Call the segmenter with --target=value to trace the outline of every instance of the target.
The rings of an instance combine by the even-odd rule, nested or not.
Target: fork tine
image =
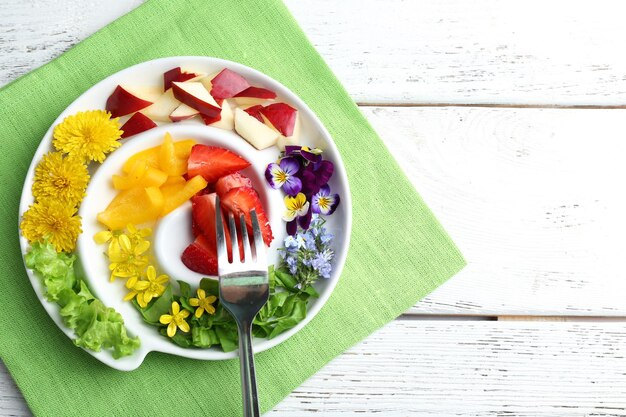
[[[266,264],[266,255],[265,244],[262,237],[256,212],[253,208],[250,213],[252,224],[255,247],[256,262],[262,264]]]
[[[250,244],[245,219],[243,214],[240,214],[240,224],[242,240],[244,253],[244,261],[249,262],[252,260],[252,256]]]
[[[237,230],[235,223],[233,212],[229,212],[229,220],[228,218],[229,226],[229,230],[231,239],[232,253],[232,263],[234,264],[240,262],[240,255],[238,243]]]
[[[220,200],[216,195],[216,219],[215,217],[216,225],[216,241],[217,245],[218,267],[218,271],[228,264],[228,256],[226,248],[224,225],[222,219]]]

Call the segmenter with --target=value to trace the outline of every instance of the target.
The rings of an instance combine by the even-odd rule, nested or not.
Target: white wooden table
[[[626,197],[626,27],[623,22],[624,6],[618,1],[385,0],[287,0],[287,4],[309,37],[330,65],[470,262],[468,267],[404,315],[335,360],[291,394],[268,416],[353,416],[376,413],[388,416],[626,416]],[[102,26],[140,4],[141,0],[83,1],[78,8],[75,0],[2,0],[0,6],[0,84],[4,84],[54,58]],[[0,370],[0,416],[29,416],[28,408],[3,366]]]

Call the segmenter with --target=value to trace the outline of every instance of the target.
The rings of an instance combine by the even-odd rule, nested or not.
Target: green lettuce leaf
[[[44,242],[34,242],[25,257],[27,267],[35,271],[44,286],[44,293],[47,299],[56,302],[60,308],[60,314],[65,325],[74,331],[77,337],[73,342],[78,346],[95,351],[103,349],[111,349],[113,358],[118,358],[132,354],[140,345],[139,337],[132,338],[128,336],[121,315],[112,308],[108,308],[99,300],[94,297],[84,281],[80,280],[77,276],[74,269],[76,257],[62,252],[58,253],[51,244]]]

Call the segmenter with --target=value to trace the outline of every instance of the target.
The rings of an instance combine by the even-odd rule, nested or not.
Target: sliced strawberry
[[[248,97],[266,99],[276,99],[276,93],[270,90],[260,87],[256,87],[252,86],[236,94],[234,97]]]
[[[267,216],[256,191],[250,187],[238,187],[227,192],[221,200],[222,205],[234,213],[238,216],[243,212],[249,233],[252,234],[252,222],[249,214],[252,209],[255,209],[265,244],[269,246],[274,237]]]
[[[215,187],[218,196],[222,198],[232,189],[240,187],[248,187],[252,188],[252,181],[245,176],[238,172],[221,178],[216,182]]]
[[[121,138],[126,138],[142,132],[153,128],[157,126],[152,120],[139,111],[134,114],[128,119],[120,129],[123,131]]]
[[[184,265],[191,270],[199,273],[213,276],[218,274],[218,270],[217,255],[215,249],[210,246],[203,235],[199,235],[193,243],[188,246],[182,254],[181,259]]]
[[[215,220],[216,212],[216,193],[197,196],[191,198],[192,206],[192,229],[195,224],[200,233],[204,236],[211,248],[216,251],[216,225]],[[222,211],[222,219],[224,227],[226,246],[229,258],[232,259],[232,251],[231,240],[227,221]],[[243,243],[238,241],[240,250],[240,257],[243,253]]]
[[[209,184],[213,183],[222,177],[233,173],[250,166],[249,162],[233,152],[223,148],[197,144],[193,146],[188,162],[188,176],[193,177],[200,174]]]
[[[248,88],[250,86],[246,79],[237,73],[226,68],[211,80],[212,88],[210,94],[216,99],[225,99],[233,97],[237,94]]]
[[[164,91],[165,91],[172,87],[172,82],[183,82],[196,77],[198,74],[193,73],[183,72],[180,67],[177,67],[172,69],[165,72],[164,75]]]
[[[192,219],[192,233],[195,239],[196,238],[203,233],[200,227],[196,222],[196,221]]]
[[[285,103],[274,103],[260,109],[260,113],[267,118],[272,125],[283,135],[287,137],[292,135],[295,127],[297,116],[297,110]]]
[[[263,106],[261,105],[255,105],[245,109],[243,110],[251,116],[254,117],[262,123],[264,123],[264,120],[262,116],[262,112]]]

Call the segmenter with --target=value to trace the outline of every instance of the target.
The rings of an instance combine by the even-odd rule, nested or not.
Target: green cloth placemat
[[[348,258],[339,282],[330,300],[313,321],[288,341],[256,356],[261,409],[269,410],[326,363],[396,317],[463,267],[462,256],[412,187],[369,124],[307,39],[280,0],[151,0],[103,29],[54,61],[0,89],[0,113],[1,245],[3,272],[0,282],[0,354],[35,415],[48,416],[236,416],[241,414],[239,364],[237,360],[214,362],[192,360],[151,352],[138,370],[128,373],[110,369],[73,344],[52,322],[38,301],[24,271],[18,240],[18,203],[27,169],[41,138],[59,113],[85,90],[112,73],[145,60],[174,55],[203,55],[230,59],[255,68],[284,83],[311,107],[330,131],[346,164],[353,200],[353,232]]]

